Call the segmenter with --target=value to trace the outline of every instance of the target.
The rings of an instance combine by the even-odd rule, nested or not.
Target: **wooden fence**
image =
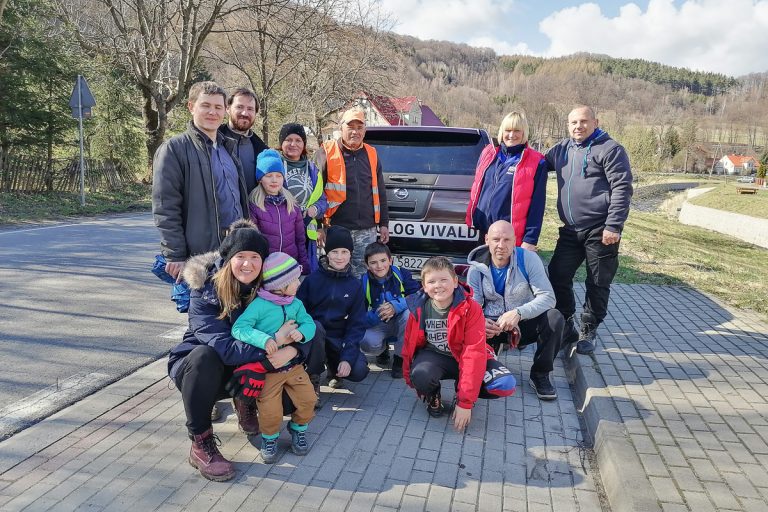
[[[74,192],[79,191],[80,181],[80,164],[79,159],[56,159],[51,162],[50,169],[46,159],[5,154],[0,161],[0,191],[49,192],[57,191]],[[128,183],[135,181],[135,175],[119,162],[85,159],[85,186],[91,191],[115,190]]]

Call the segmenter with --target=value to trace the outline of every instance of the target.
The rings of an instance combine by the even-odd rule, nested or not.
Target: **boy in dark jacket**
[[[330,387],[339,387],[343,378],[357,383],[365,378],[369,371],[365,357],[360,350],[360,342],[366,329],[365,310],[365,301],[360,281],[353,274],[350,262],[353,249],[353,241],[349,229],[339,226],[332,226],[327,230],[325,244],[326,257],[321,258],[319,270],[309,275],[302,283],[296,295],[313,318],[317,327],[314,343],[324,343],[325,349],[327,372]],[[319,386],[319,375],[310,375],[317,390]]]
[[[409,314],[405,297],[416,292],[422,287],[412,277],[409,271],[393,265],[393,260],[389,247],[379,242],[373,242],[366,247],[364,256],[367,272],[361,277],[367,310],[367,329],[360,345],[363,353],[377,356],[377,363],[383,365],[389,363],[389,343],[394,343],[394,353],[391,374],[393,379],[402,378],[402,345]]]

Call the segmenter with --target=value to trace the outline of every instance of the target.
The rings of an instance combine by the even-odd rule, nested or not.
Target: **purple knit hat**
[[[302,270],[302,266],[298,264],[296,260],[286,253],[281,252],[277,252],[269,255],[264,262],[262,268],[262,282],[261,286],[268,291],[274,291],[279,290],[300,277]]]

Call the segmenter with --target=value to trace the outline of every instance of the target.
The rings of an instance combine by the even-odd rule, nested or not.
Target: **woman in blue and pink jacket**
[[[250,218],[268,241],[270,253],[283,252],[297,260],[302,267],[302,273],[306,275],[310,270],[306,245],[306,234],[302,211],[295,198],[285,187],[285,168],[280,154],[276,150],[268,149],[260,153],[257,158],[256,180],[260,183],[252,192],[249,199]]]
[[[546,198],[547,166],[543,155],[528,146],[528,124],[524,113],[512,112],[505,116],[500,125],[498,139],[501,145],[497,148],[490,143],[482,152],[477,165],[465,221],[468,226],[478,229],[481,233],[481,243],[491,224],[499,220],[509,221],[513,226],[515,234],[515,244],[529,250],[536,251],[541,230]]]

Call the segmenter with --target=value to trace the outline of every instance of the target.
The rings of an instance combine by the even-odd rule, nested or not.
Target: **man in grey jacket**
[[[519,346],[525,346],[535,342],[537,346],[530,372],[530,383],[541,400],[554,400],[557,396],[556,391],[549,379],[555,358],[560,349],[565,322],[560,312],[555,308],[555,296],[541,260],[536,253],[515,246],[514,229],[509,222],[501,220],[492,224],[485,238],[486,245],[475,248],[468,256],[469,269],[467,281],[473,292],[473,299],[481,305],[486,319],[486,341],[498,352],[502,345],[513,341],[514,333],[519,332]]]
[[[184,263],[189,257],[218,249],[228,226],[248,213],[246,184],[240,162],[235,153],[235,142],[218,132],[226,111],[226,92],[214,82],[198,82],[190,88],[188,106],[193,118],[185,132],[166,141],[155,154],[153,165],[152,207],[155,223],[160,232],[162,253],[167,260],[166,271],[176,279],[180,279]]]
[[[611,283],[618,269],[618,252],[622,229],[629,212],[630,201],[633,191],[630,163],[625,149],[598,127],[598,120],[590,107],[580,106],[573,109],[568,116],[568,128],[570,136],[547,151],[546,158],[550,170],[556,172],[558,187],[557,209],[563,226],[559,228],[559,236],[549,267],[549,275],[557,300],[557,308],[566,319],[564,343],[577,342],[576,352],[590,355],[594,350],[597,328],[606,316]],[[573,290],[573,278],[577,269],[586,260],[586,292],[581,319],[581,331],[577,330],[573,316],[575,312],[575,300]]]

